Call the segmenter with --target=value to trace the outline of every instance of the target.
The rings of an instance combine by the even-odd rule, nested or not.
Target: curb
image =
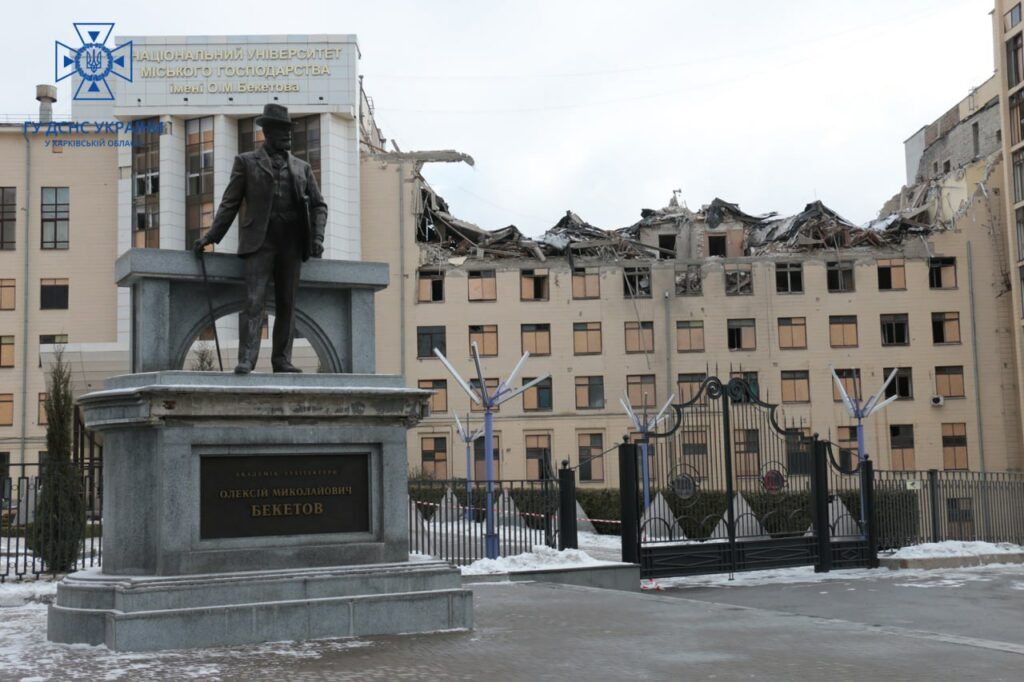
[[[966,556],[933,557],[900,559],[879,557],[879,566],[890,570],[909,569],[925,569],[958,568],[994,564],[1004,564],[1009,563],[1020,564],[1024,563],[1024,553],[1007,553],[1003,554],[989,554]]]
[[[515,582],[542,582],[635,592],[640,592],[640,573],[638,564],[627,564],[622,563],[555,569],[536,569],[496,574],[466,575],[462,577],[463,586],[474,583]]]

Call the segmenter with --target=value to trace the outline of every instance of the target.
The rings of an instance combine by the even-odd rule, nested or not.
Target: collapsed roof
[[[418,242],[439,246],[448,257],[505,258],[534,258],[543,261],[552,256],[601,260],[644,259],[676,256],[674,252],[641,241],[645,230],[666,234],[666,228],[690,229],[700,224],[711,230],[727,225],[738,225],[744,229],[744,255],[753,255],[864,247],[879,248],[897,246],[910,234],[926,234],[935,228],[916,219],[927,218],[926,201],[928,192],[915,193],[913,204],[863,226],[854,225],[818,200],[807,205],[802,212],[780,219],[775,212],[755,216],[744,212],[737,205],[717,198],[696,212],[678,204],[674,198],[667,207],[660,209],[642,209],[640,221],[626,227],[608,230],[592,225],[570,210],[540,237],[528,238],[514,225],[494,230],[487,230],[453,216],[446,201],[424,182],[422,186],[423,209],[417,229]]]

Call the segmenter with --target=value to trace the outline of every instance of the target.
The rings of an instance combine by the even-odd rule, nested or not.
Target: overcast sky
[[[53,40],[74,43],[74,21],[112,21],[121,35],[308,33],[357,33],[366,89],[375,102],[379,125],[405,150],[454,148],[474,156],[477,166],[429,164],[423,173],[459,216],[491,229],[514,223],[527,234],[539,234],[571,209],[596,226],[611,228],[634,223],[643,207],[664,207],[675,188],[694,210],[718,195],[750,212],[795,213],[817,198],[856,223],[868,221],[905,180],[902,141],[943,113],[994,72],[989,0],[922,0],[670,2],[615,1],[415,2],[250,2],[176,0],[170,3],[87,3],[52,0],[44,5],[14,2],[5,7],[6,34],[0,52],[3,66],[0,112],[13,116],[35,111],[34,85],[53,80]],[[63,82],[57,111],[70,112],[70,87]]]

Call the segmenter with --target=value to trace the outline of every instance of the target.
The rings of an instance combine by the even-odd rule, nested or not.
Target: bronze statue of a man
[[[252,371],[258,358],[268,283],[273,279],[275,296],[272,360],[273,372],[300,372],[291,362],[294,327],[294,302],[300,279],[301,263],[312,257],[321,258],[323,250],[327,208],[309,164],[291,154],[291,121],[286,107],[270,102],[255,122],[263,128],[265,142],[258,150],[240,154],[235,157],[230,179],[209,231],[194,243],[193,248],[198,254],[210,243],[220,243],[245,201],[245,216],[239,226],[238,255],[244,259],[246,298],[240,319],[238,362],[234,373],[244,374]]]

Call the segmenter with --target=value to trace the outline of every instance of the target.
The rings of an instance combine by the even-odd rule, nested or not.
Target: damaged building
[[[739,205],[719,198],[691,210],[674,194],[664,208],[642,210],[637,223],[605,230],[570,210],[540,236],[527,236],[514,225],[488,230],[464,220],[421,178],[423,163],[469,161],[447,152],[363,156],[363,189],[389,187],[395,195],[364,221],[364,259],[390,261],[392,286],[378,296],[378,357],[381,370],[405,373],[410,384],[434,390],[433,415],[409,433],[410,470],[445,479],[467,475],[451,414],[473,415],[474,407],[431,352],[438,347],[460,367],[469,367],[470,344],[476,341],[492,379],[507,375],[525,350],[531,353],[523,381],[549,372],[552,379],[502,407],[495,417],[496,475],[508,478],[536,478],[547,462],[581,462],[617,443],[630,429],[618,399],[625,394],[634,406],[688,399],[706,376],[742,376],[756,383],[761,399],[780,404],[783,423],[806,434],[817,432],[844,447],[856,448],[855,430],[833,387],[829,370],[833,365],[852,396],[872,394],[894,368],[899,372],[888,393],[900,397],[866,427],[867,450],[880,469],[1020,470],[1021,430],[1016,377],[1012,364],[1012,322],[1001,199],[1001,150],[985,147],[985,154],[953,155],[948,170],[912,182],[885,204],[877,219],[858,226],[818,200],[791,216],[745,213]],[[920,166],[956,147],[947,138],[963,131],[946,118],[944,131],[921,151]],[[614,486],[617,473],[597,460],[579,469],[581,485]],[[962,127],[995,120],[968,108]],[[483,446],[477,443],[475,477],[482,474]]]

